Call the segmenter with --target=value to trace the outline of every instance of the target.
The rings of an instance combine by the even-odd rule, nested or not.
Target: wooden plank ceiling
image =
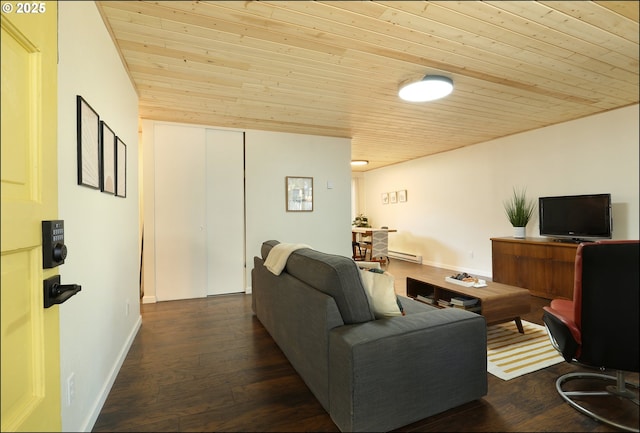
[[[639,99],[639,1],[286,1],[98,1],[98,6],[138,92],[140,118],[236,128],[267,130],[352,138],[352,159],[366,159],[371,163],[358,171],[369,170],[638,103]],[[445,99],[424,103],[406,103],[397,97],[399,83],[429,74],[446,75],[454,81],[454,92]]]

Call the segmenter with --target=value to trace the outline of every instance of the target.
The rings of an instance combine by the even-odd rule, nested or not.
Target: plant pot
[[[526,227],[513,227],[514,231],[514,238],[521,239],[522,239],[526,238]]]

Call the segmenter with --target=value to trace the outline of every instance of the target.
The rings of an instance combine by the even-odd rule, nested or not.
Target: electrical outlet
[[[472,258],[473,260],[474,256],[474,252],[473,250],[469,250],[468,255],[469,253],[469,258]]]
[[[125,302],[125,315],[128,317],[130,313],[130,306],[128,298]]]
[[[68,378],[67,381],[67,406],[71,406],[74,402],[75,398],[75,374],[71,373]]]

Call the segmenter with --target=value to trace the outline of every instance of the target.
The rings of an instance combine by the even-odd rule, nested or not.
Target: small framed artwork
[[[100,175],[101,163],[100,159],[101,155],[100,148],[100,121],[97,112],[79,95],[77,95],[77,158],[78,184],[96,189],[100,189]]]
[[[397,194],[398,202],[402,203],[407,201],[407,191],[405,190],[401,190],[397,192]]]
[[[127,173],[126,169],[127,161],[127,151],[126,144],[118,137],[116,137],[115,158],[115,165],[116,169],[115,176],[115,189],[117,197],[126,197]]]
[[[385,192],[381,194],[382,204],[385,205],[389,203],[389,194]]]
[[[101,121],[101,148],[102,152],[101,159],[102,163],[101,178],[101,191],[111,194],[115,194],[115,157],[116,135],[104,121]]]
[[[397,202],[397,192],[394,191],[389,193],[389,202],[392,203],[392,204]]]
[[[302,177],[286,176],[286,210],[294,212],[308,212],[313,211],[313,177]]]

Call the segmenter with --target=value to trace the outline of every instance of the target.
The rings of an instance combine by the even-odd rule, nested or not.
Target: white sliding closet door
[[[156,296],[159,301],[205,297],[207,293],[207,269],[206,206],[206,171],[205,130],[201,128],[156,124],[154,129],[155,177],[155,252]]]
[[[162,301],[205,297],[211,295],[245,292],[244,189],[244,133],[187,126],[158,123],[154,128],[154,159],[155,277],[156,299]]]
[[[206,129],[207,205],[208,284],[207,295],[244,292],[245,288],[244,274],[245,262],[244,245],[245,245],[244,232],[244,136],[243,132]]]

